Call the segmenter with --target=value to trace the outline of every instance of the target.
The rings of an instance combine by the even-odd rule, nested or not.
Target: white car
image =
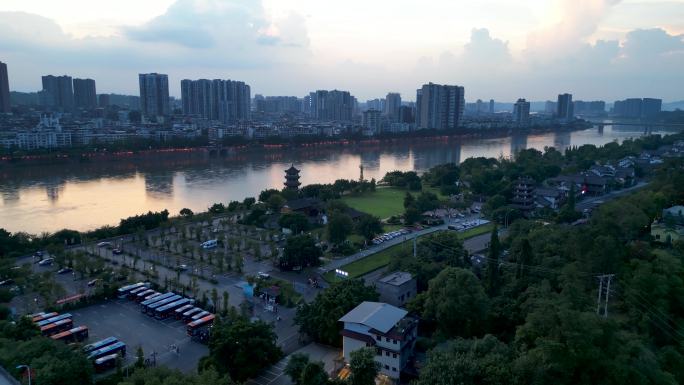
[[[269,279],[270,277],[271,276],[267,273],[263,272],[258,272],[258,274],[257,274],[260,279]]]

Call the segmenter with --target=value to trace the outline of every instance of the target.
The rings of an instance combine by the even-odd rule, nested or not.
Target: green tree
[[[461,268],[449,267],[442,271],[430,282],[428,291],[426,293],[423,317],[428,320],[434,322],[439,330],[446,336],[470,336],[481,330],[487,317],[488,307],[488,299],[480,282],[472,272]]]
[[[308,230],[310,226],[309,222],[307,218],[304,214],[297,212],[290,213],[286,213],[281,216],[278,221],[279,226],[290,229],[295,235]]]
[[[223,301],[222,312],[225,314],[227,314],[230,305],[229,304],[229,294],[227,291],[223,291]]]
[[[320,362],[310,362],[304,367],[302,371],[300,380],[299,385],[328,385],[328,376],[324,368],[324,363]]]
[[[494,296],[498,294],[501,284],[501,279],[499,267],[500,262],[501,246],[498,235],[498,229],[496,225],[491,233],[486,272],[486,283],[487,291],[490,296]]]
[[[348,280],[333,284],[317,296],[312,302],[306,303],[298,308],[295,318],[295,323],[300,326],[300,332],[308,335],[318,342],[339,347],[342,339],[339,334],[341,326],[337,320],[364,301],[376,301],[379,297],[374,288],[365,286],[362,280]]]
[[[413,195],[409,192],[407,191],[405,194],[404,198],[403,203],[404,208],[406,209],[414,205],[415,203],[415,199]]]
[[[214,324],[209,344],[209,359],[203,364],[214,366],[221,373],[229,373],[231,377],[237,381],[242,382],[257,375],[262,370],[278,361],[283,354],[276,344],[277,337],[271,326],[261,321],[251,322],[243,318],[239,317],[228,322],[219,322]]]
[[[410,225],[420,221],[421,217],[421,213],[417,208],[413,206],[409,206],[405,211],[404,216],[404,222],[406,225]]]
[[[304,369],[309,363],[309,358],[308,354],[300,353],[293,353],[290,357],[284,371],[291,379],[294,384],[300,385],[300,381],[302,373]]]
[[[382,233],[383,229],[380,221],[377,217],[370,215],[363,215],[358,221],[355,226],[356,233],[362,236],[368,240],[372,239],[374,237],[378,234]]]
[[[342,213],[334,213],[330,216],[327,228],[327,235],[329,240],[334,244],[340,244],[346,240],[348,236],[352,233],[353,227],[353,222],[350,216],[346,214]]]
[[[318,266],[320,263],[320,259],[322,252],[320,248],[316,244],[314,240],[309,234],[294,236],[288,238],[282,256],[279,261],[279,267],[283,270],[290,270],[297,267]]]
[[[182,217],[189,218],[193,216],[194,214],[194,213],[191,209],[187,208],[182,208],[179,213]]]
[[[350,353],[350,369],[351,373],[349,379],[349,385],[375,385],[375,380],[380,368],[379,364],[375,360],[375,350],[371,348],[362,348]]]
[[[143,351],[142,346],[138,346],[137,350],[136,351],[136,358],[135,367],[140,368],[144,367],[145,356]]]

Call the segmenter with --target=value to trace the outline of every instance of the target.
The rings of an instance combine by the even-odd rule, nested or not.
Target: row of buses
[[[216,316],[194,305],[195,301],[172,292],[162,293],[156,291],[149,288],[149,284],[139,282],[139,283],[128,285],[118,289],[118,297],[121,299],[127,298],[140,304],[140,308],[141,312],[160,320],[171,318],[184,321],[187,325],[187,334],[204,342],[208,336],[209,330]]]
[[[116,361],[118,357],[125,357],[126,353],[126,344],[120,341],[116,338],[112,336],[85,346],[83,347],[83,351],[86,355],[88,359],[93,361],[96,372],[102,372],[108,369],[116,366]]]
[[[60,340],[68,343],[75,342],[80,342],[88,338],[88,330],[87,326],[80,326],[74,327],[71,313],[59,314],[55,312],[42,312],[31,315],[32,320],[40,330],[42,335],[50,337],[55,340]]]

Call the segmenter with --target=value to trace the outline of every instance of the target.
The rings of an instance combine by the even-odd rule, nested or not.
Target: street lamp
[[[31,370],[29,365],[19,365],[15,367],[17,368],[15,369],[26,369],[28,374],[28,385],[31,385]]]

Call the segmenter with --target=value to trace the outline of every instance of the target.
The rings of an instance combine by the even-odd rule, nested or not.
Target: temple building
[[[297,191],[301,183],[299,182],[300,174],[299,176],[300,171],[293,166],[295,165],[291,165],[290,169],[285,170],[285,181],[284,185],[286,189]]]

